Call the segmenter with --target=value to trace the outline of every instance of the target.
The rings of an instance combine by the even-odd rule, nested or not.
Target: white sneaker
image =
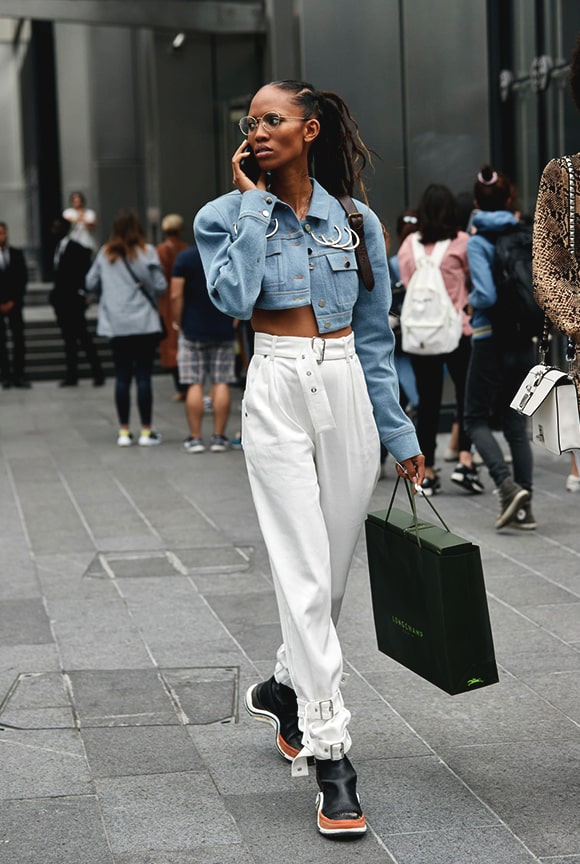
[[[189,436],[183,443],[183,447],[186,452],[191,453],[200,453],[205,452],[206,448],[204,441],[200,438],[196,438]]]
[[[580,477],[571,474],[567,477],[565,489],[569,492],[576,493],[580,492]]]
[[[160,434],[152,430],[148,432],[142,431],[137,443],[141,446],[155,446],[160,444],[162,439]]]
[[[124,430],[120,430],[118,436],[117,441],[117,445],[121,447],[126,447],[131,446],[134,442],[133,435],[129,432]]]

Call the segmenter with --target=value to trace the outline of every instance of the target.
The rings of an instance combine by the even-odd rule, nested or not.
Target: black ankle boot
[[[279,752],[286,760],[291,761],[297,756],[302,747],[302,734],[298,726],[298,715],[296,694],[293,689],[277,682],[273,676],[268,680],[249,688],[245,697],[245,707],[252,717],[258,720],[269,722],[277,730],[276,745]]]
[[[340,838],[360,836],[366,832],[366,823],[356,791],[356,772],[347,756],[337,760],[315,760],[317,781],[320,791],[316,800],[318,829],[324,836]]]

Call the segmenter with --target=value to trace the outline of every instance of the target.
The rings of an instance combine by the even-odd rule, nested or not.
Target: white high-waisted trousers
[[[280,337],[257,333],[243,401],[242,440],[255,507],[270,560],[284,641],[278,652],[275,679],[296,689],[304,749],[296,772],[304,770],[305,755],[338,759],[350,749],[351,740],[347,728],[351,713],[345,708],[339,688],[344,665],[336,628],[351,562],[379,470],[379,438],[363,372],[354,348],[354,335],[336,339]]]

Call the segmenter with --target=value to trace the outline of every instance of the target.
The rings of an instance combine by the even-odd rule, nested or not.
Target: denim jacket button
[[[273,199],[269,197],[265,199],[265,203],[267,204],[271,204],[273,203]]]
[[[325,329],[329,329],[331,327],[331,323],[326,321],[324,325]]]
[[[308,233],[312,232],[311,231],[311,228],[309,224],[307,222],[304,226],[304,230]]]
[[[324,307],[326,305],[326,301],[324,299],[320,299],[318,302],[318,306],[320,307]]]
[[[270,215],[270,214],[268,210],[263,210],[262,213],[262,215],[266,217]]]

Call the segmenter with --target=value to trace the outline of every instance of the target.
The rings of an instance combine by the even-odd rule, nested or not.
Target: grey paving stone
[[[151,775],[163,773],[198,771],[204,768],[202,760],[191,738],[182,726],[134,726],[111,728],[86,728],[81,732],[91,771],[91,776],[96,778],[138,775]]]
[[[492,864],[531,864],[537,860],[505,827],[484,828],[475,827],[465,831],[448,831],[405,834],[393,833],[384,838],[388,849],[394,856],[398,864]]]
[[[525,675],[525,683],[540,697],[555,707],[576,724],[580,724],[580,669],[566,671],[560,670],[553,672],[540,673],[536,672],[530,672]]]
[[[182,722],[193,724],[208,724],[232,722],[237,718],[238,672],[236,668],[203,667],[184,669],[160,669],[160,674],[178,705],[183,718]]]
[[[580,602],[563,602],[530,606],[526,604],[521,604],[520,608],[523,613],[547,630],[566,642],[577,640],[580,636]]]
[[[198,847],[192,852],[177,852],[173,851],[144,853],[136,855],[115,855],[115,864],[255,864],[255,859],[243,844],[234,844],[230,846]]]
[[[178,558],[192,575],[200,573],[223,572],[238,572],[248,569],[249,565],[248,557],[245,550],[226,545],[212,547],[206,546],[187,549],[181,548],[175,552]]]
[[[239,845],[241,838],[212,781],[205,772],[161,774],[138,777],[99,779],[95,782],[112,851],[116,855],[140,852],[194,850],[198,847],[235,844]]]
[[[274,591],[268,593],[262,592],[255,594],[230,594],[226,596],[206,594],[206,598],[220,619],[226,623],[228,627],[233,628],[237,625],[258,621],[263,624],[272,623],[278,623],[279,619],[278,611]]]
[[[166,555],[144,556],[146,555],[130,556],[123,558],[116,558],[110,554],[105,556],[107,564],[111,568],[116,578],[128,578],[175,577],[179,572]]]
[[[36,800],[17,800],[0,803],[0,863],[5,864],[82,864],[114,864],[107,842],[100,816],[98,804],[94,796],[86,795],[81,797],[40,798]]]
[[[516,680],[502,678],[498,684],[469,693],[449,696],[407,670],[397,671],[389,670],[382,673],[370,672],[365,675],[387,702],[403,715],[405,719],[418,734],[436,748],[454,745],[523,740],[551,740],[555,737],[568,738],[575,735],[574,724],[543,699]]]
[[[226,797],[226,804],[237,824],[256,864],[294,864],[331,864],[385,864],[389,859],[384,849],[370,832],[355,841],[342,843],[329,841],[321,836],[316,828],[315,790],[304,786],[303,780],[295,779],[296,792],[231,796]],[[284,837],[281,838],[280,827],[284,825]]]
[[[248,570],[231,572],[214,572],[206,574],[197,572],[191,578],[200,593],[205,596],[212,595],[251,594],[272,592],[273,586],[269,574],[265,574],[264,571],[252,566]]]
[[[4,723],[23,729],[40,729],[75,728],[75,720],[62,673],[25,673],[18,676],[0,704],[0,723]]]
[[[71,681],[75,708],[82,728],[99,727],[157,725],[176,725],[178,720],[171,702],[159,678],[157,671],[153,669],[115,669],[117,670],[72,671],[68,673]]]
[[[561,643],[558,645],[554,645],[549,652],[535,652],[529,654],[525,652],[506,654],[502,655],[502,666],[516,677],[525,681],[529,672],[562,672],[580,669],[580,645],[567,644]]]
[[[0,763],[2,767],[2,782],[0,786],[0,800],[23,798],[36,798],[91,794],[92,788],[87,765],[79,735],[75,730],[54,729],[29,731],[5,730],[0,732]]]
[[[201,755],[221,795],[243,795],[254,790],[266,795],[278,792],[291,792],[298,786],[298,791],[305,790],[313,801],[317,788],[313,770],[307,778],[292,778],[290,764],[281,757],[275,747],[275,734],[271,725],[255,721],[243,710],[239,723],[220,726],[188,726],[187,731]]]
[[[495,811],[500,813],[510,827],[538,857],[580,855],[580,825],[577,815],[580,804],[580,784],[578,768],[580,761],[580,743],[577,739],[571,740],[538,741],[531,739],[505,745],[452,749],[445,753],[445,759],[453,770],[457,771],[474,792],[484,798]]]
[[[67,592],[52,596],[48,601],[54,632],[60,649],[63,666],[73,669],[149,667],[151,662],[137,625],[132,619],[112,580],[79,579],[78,584]]]
[[[570,603],[577,599],[575,594],[563,588],[547,577],[524,570],[520,570],[507,576],[490,571],[486,578],[486,587],[489,592],[510,605],[518,607],[533,606],[549,603]],[[552,575],[557,579],[557,573]]]
[[[0,645],[30,645],[49,644],[53,642],[53,638],[50,627],[50,623],[41,599],[33,598],[7,599],[0,606]]]
[[[361,797],[366,815],[376,832],[383,838],[390,834],[434,831],[469,830],[486,826],[500,826],[500,820],[472,794],[435,755],[418,758],[386,759],[377,758],[364,761],[358,758],[354,763],[358,773],[357,788]],[[419,800],[422,806],[416,807]]]

